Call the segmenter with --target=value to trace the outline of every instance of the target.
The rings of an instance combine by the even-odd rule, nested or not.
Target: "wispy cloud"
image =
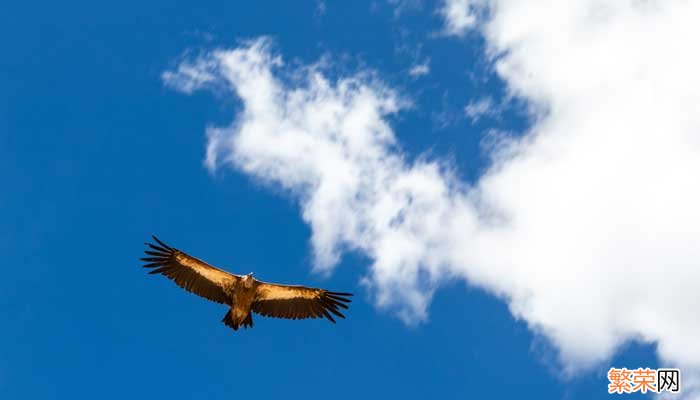
[[[185,93],[190,94],[195,90],[200,89],[208,84],[218,80],[215,70],[218,67],[214,60],[202,58],[193,63],[181,63],[175,71],[167,71],[162,74],[162,78],[165,83]]]
[[[442,2],[442,6],[438,10],[444,21],[444,32],[449,35],[462,36],[477,23],[477,18],[476,11],[483,2],[482,0],[447,0]]]
[[[167,83],[187,91],[213,78],[233,88],[244,107],[230,126],[208,129],[207,163],[212,169],[226,164],[270,184],[281,185],[300,200],[304,220],[311,225],[316,269],[331,270],[344,250],[362,251],[373,261],[364,280],[380,306],[395,308],[408,323],[425,319],[431,295],[446,280],[463,279],[508,301],[511,312],[558,347],[562,361],[569,366],[590,366],[610,356],[626,340],[656,341],[661,359],[687,369],[687,378],[700,377],[700,347],[696,340],[700,320],[696,316],[700,301],[700,186],[695,184],[700,166],[700,82],[697,74],[700,58],[691,49],[698,30],[699,3],[672,1],[662,3],[627,1],[612,6],[591,0],[572,3],[505,1],[493,6],[483,27],[492,54],[501,54],[494,65],[513,95],[526,99],[540,112],[535,124],[521,140],[502,140],[492,155],[494,163],[474,187],[467,187],[451,174],[449,166],[433,161],[406,162],[388,120],[404,103],[395,91],[365,73],[333,80],[317,65],[290,70],[262,38],[238,49],[217,51],[164,76]]]
[[[406,12],[413,11],[420,11],[423,7],[423,0],[389,0],[387,1],[394,9],[394,16],[397,17]]]
[[[478,100],[473,101],[467,104],[464,108],[464,112],[467,117],[474,123],[478,122],[482,117],[487,116],[491,116],[498,112],[498,108],[493,102],[492,97],[486,97]]]
[[[419,63],[412,66],[409,70],[409,75],[415,78],[430,74],[430,60],[426,58],[422,63]]]
[[[325,1],[321,0],[317,0],[316,7],[314,13],[315,17],[321,17],[325,15],[327,11],[327,5]]]

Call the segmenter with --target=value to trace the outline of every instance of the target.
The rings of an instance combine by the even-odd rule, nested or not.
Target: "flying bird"
[[[145,252],[148,256],[140,259],[146,263],[143,267],[152,269],[149,274],[162,274],[186,290],[212,301],[228,305],[230,309],[222,320],[225,325],[235,330],[242,326],[247,329],[253,327],[252,312],[265,316],[289,319],[325,318],[335,324],[335,317],[345,318],[340,309],[348,309],[349,298],[352,294],[302,286],[285,285],[263,282],[254,278],[252,273],[245,275],[236,275],[220,269],[165,244],[153,235],[156,244],[145,243],[148,248]]]

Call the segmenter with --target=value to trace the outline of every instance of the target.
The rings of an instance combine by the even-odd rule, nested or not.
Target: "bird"
[[[139,259],[147,263],[142,267],[150,269],[149,274],[160,274],[173,281],[182,288],[211,301],[227,305],[229,309],[221,321],[236,332],[240,327],[247,329],[253,327],[253,313],[268,317],[289,319],[324,318],[335,324],[334,317],[345,318],[340,309],[348,309],[351,293],[329,291],[324,289],[264,282],[253,277],[253,273],[242,275],[233,274],[213,266],[184,252],[165,244],[154,235],[151,236],[156,243],[146,243],[145,257]]]

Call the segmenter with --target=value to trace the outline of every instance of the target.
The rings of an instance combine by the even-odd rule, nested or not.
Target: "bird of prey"
[[[168,245],[153,236],[157,244],[145,243],[148,248],[145,252],[148,256],[140,259],[146,263],[143,267],[152,269],[149,274],[162,274],[186,290],[212,301],[227,305],[231,308],[221,321],[235,331],[242,326],[247,329],[253,327],[252,312],[265,316],[290,319],[325,318],[334,323],[333,315],[345,319],[339,308],[347,309],[351,294],[301,286],[284,285],[264,282],[255,279],[252,273],[245,275],[236,275],[217,268]]]

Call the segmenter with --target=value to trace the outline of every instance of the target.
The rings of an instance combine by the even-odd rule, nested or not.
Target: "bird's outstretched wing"
[[[157,238],[153,236],[157,244],[145,243],[149,248],[144,252],[149,256],[140,259],[148,263],[142,266],[148,268],[155,268],[148,273],[153,274],[159,273],[174,281],[178,285],[186,290],[215,302],[229,304],[231,301],[224,288],[232,286],[240,277],[217,268],[174,248],[167,246]]]
[[[251,310],[264,316],[291,319],[320,318],[324,317],[335,323],[332,314],[341,318],[345,318],[339,308],[348,309],[347,303],[352,302],[348,297],[353,295],[349,293],[333,292],[322,289],[268,283],[257,281],[256,291]]]

